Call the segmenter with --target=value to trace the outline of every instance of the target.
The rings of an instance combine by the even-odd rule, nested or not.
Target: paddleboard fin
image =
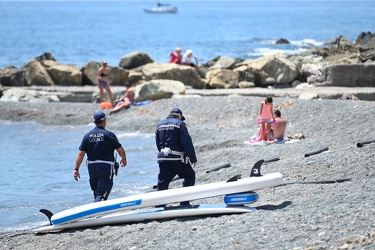
[[[276,158],[274,158],[269,160],[265,160],[264,163],[268,163],[278,161],[281,159],[278,157]]]
[[[374,143],[375,141],[375,140],[369,140],[371,141],[359,142],[357,143],[357,147],[362,147],[366,144]]]
[[[261,173],[260,169],[262,165],[265,161],[262,159],[255,163],[251,171],[250,177],[258,177],[262,176]]]
[[[233,182],[239,180],[237,179],[241,179],[241,174],[237,174],[239,175],[234,176],[231,178],[226,181],[228,182]]]
[[[53,215],[54,214],[50,211],[46,209],[40,209],[39,211],[45,215],[46,215],[49,220],[50,224],[51,225],[52,225],[51,218]]]
[[[305,157],[307,157],[321,153],[325,151],[327,151],[330,149],[327,147],[325,147],[321,149],[313,152],[307,153],[306,152]]]

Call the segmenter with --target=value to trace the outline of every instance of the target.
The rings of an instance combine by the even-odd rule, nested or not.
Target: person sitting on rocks
[[[189,49],[190,50],[187,50],[182,59],[182,63],[183,65],[187,65],[193,67],[198,71],[198,59],[193,55],[193,51]],[[194,58],[195,60],[195,64],[194,64],[192,59]]]
[[[170,58],[169,63],[183,64],[182,63],[182,49],[179,47],[178,46],[175,50],[175,52],[170,52]]]
[[[109,112],[111,114],[119,111],[125,109],[129,108],[134,102],[135,94],[135,88],[131,86],[131,84],[127,82],[125,85],[125,94],[119,99],[114,108],[114,109]]]

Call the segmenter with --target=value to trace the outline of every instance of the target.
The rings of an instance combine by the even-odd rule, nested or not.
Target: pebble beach
[[[274,98],[274,108],[279,107],[282,115],[288,122],[286,135],[302,133],[306,138],[292,143],[272,144],[266,146],[250,145],[243,143],[257,132],[258,126],[256,122],[263,97],[243,96],[239,95],[209,96],[188,95],[183,97],[158,100],[143,106],[133,107],[108,116],[107,129],[153,133],[157,123],[168,115],[170,108],[178,107],[182,110],[197,153],[198,163],[196,167],[197,185],[228,180],[239,173],[243,178],[250,175],[251,168],[258,160],[281,159],[262,165],[262,173],[283,173],[284,186],[257,190],[260,200],[250,205],[258,211],[244,214],[179,218],[63,231],[46,234],[37,234],[31,229],[0,234],[0,249],[191,249],[375,249],[375,201],[374,197],[375,175],[375,143],[366,144],[362,147],[357,147],[358,142],[375,140],[375,126],[373,120],[375,113],[375,102],[347,100],[306,100],[290,98]],[[87,124],[92,121],[93,113],[100,110],[98,104],[88,103],[42,103],[2,102],[0,106],[0,120],[33,121],[47,125],[70,124],[74,125]],[[192,204],[223,203],[223,196],[192,201]],[[326,184],[309,184],[301,182],[333,180],[350,179],[349,181]],[[321,153],[305,158],[305,154],[325,147],[329,149]],[[171,188],[181,187],[181,179],[171,183]],[[206,171],[230,163],[230,167],[208,172]],[[110,110],[104,110],[108,115]]]

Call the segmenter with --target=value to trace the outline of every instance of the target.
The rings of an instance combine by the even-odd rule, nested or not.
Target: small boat
[[[145,8],[144,11],[148,13],[177,13],[177,7],[156,7],[152,8]]]
[[[144,11],[148,13],[177,13],[177,7],[169,7],[168,8],[169,4],[163,4],[158,2],[157,5],[157,7],[149,8],[144,8]]]

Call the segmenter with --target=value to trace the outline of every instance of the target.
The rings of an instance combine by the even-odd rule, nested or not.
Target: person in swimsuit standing
[[[110,87],[110,79],[108,66],[106,61],[102,61],[102,66],[99,68],[97,77],[99,90],[100,90],[100,103],[104,102],[103,101],[104,93],[104,89],[106,90],[109,96],[110,100],[111,103],[112,101],[112,93]]]
[[[264,136],[264,132],[267,128],[267,140],[270,140],[270,134],[271,124],[272,122],[276,123],[274,116],[273,109],[273,103],[272,105],[273,100],[272,97],[267,97],[266,100],[261,103],[259,120],[258,121],[262,126],[262,133],[261,137],[262,139],[260,143],[261,144],[265,144],[264,140],[265,134]],[[267,127],[266,125],[267,123]]]

